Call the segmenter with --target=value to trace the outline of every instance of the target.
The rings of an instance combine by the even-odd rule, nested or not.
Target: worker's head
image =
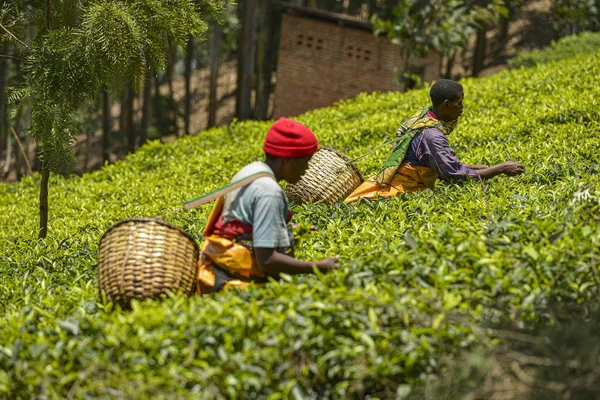
[[[312,131],[302,124],[286,118],[281,118],[272,125],[267,134],[263,148],[268,160],[276,167],[277,171],[274,171],[278,179],[281,179],[293,184],[298,182],[308,167],[308,163],[313,154],[318,150],[318,140]]]
[[[455,120],[462,114],[464,94],[463,87],[461,84],[452,80],[444,79],[435,82],[430,90],[430,96],[435,114],[443,121],[450,121]]]

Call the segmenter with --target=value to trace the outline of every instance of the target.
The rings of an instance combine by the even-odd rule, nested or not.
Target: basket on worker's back
[[[314,154],[309,163],[309,167],[298,183],[294,184],[288,184],[286,188],[286,193],[289,199],[298,204],[321,201],[329,205],[339,201],[342,201],[356,189],[364,180],[363,176],[357,168],[349,160],[344,154],[332,148],[326,147],[322,147]]]
[[[184,231],[159,219],[143,218],[133,218],[120,221],[107,230],[100,241],[98,272],[98,280],[100,291],[105,293],[108,300],[127,307],[132,299],[156,299],[165,297],[168,292],[180,292],[186,295],[191,294],[194,288],[199,252],[196,242]]]

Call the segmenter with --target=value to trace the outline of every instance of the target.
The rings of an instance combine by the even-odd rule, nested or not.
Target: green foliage
[[[11,99],[32,102],[32,119],[29,133],[33,135],[40,146],[42,160],[55,172],[61,162],[72,158],[71,144],[77,132],[74,114],[87,101],[91,101],[104,86],[119,96],[128,81],[138,85],[144,80],[145,68],[164,68],[166,61],[166,36],[178,45],[184,46],[189,34],[202,37],[207,29],[200,12],[200,6],[216,15],[223,9],[222,2],[211,0],[196,3],[192,0],[172,0],[166,1],[150,0],[103,2],[65,0],[56,5],[53,1],[49,20],[42,14],[44,8],[30,8],[27,3],[11,1],[3,8],[6,18],[15,26],[37,21],[40,32],[33,40],[26,59],[26,79],[22,86],[14,91]],[[46,29],[49,21],[52,30]]]
[[[592,30],[596,31],[600,29],[600,0],[553,0],[554,23],[554,27],[559,37],[577,34],[587,30]]]
[[[429,1],[411,0],[401,0],[392,11],[392,17],[384,19],[376,16],[372,18],[376,34],[385,33],[391,39],[392,43],[399,45],[405,62],[403,73],[408,69],[411,57],[416,56],[423,56],[432,50],[446,55],[453,50],[464,47],[471,36],[479,26],[488,24],[507,13],[504,0],[485,1],[485,6],[478,5],[468,1],[460,0],[433,0]]]
[[[545,65],[507,71],[491,77],[463,80],[466,95],[464,116],[450,140],[463,162],[493,164],[511,158],[524,164],[528,173],[517,178],[498,177],[486,183],[437,184],[435,189],[373,203],[294,206],[295,220],[318,228],[317,233],[306,229],[298,236],[297,257],[310,260],[340,254],[344,268],[326,275],[287,278],[244,293],[227,292],[187,299],[175,296],[165,301],[136,303],[130,313],[116,310],[98,300],[96,271],[98,242],[108,227],[123,218],[160,215],[180,206],[183,202],[226,183],[241,166],[262,158],[261,144],[270,122],[237,122],[226,128],[214,129],[164,145],[153,140],[125,160],[80,177],[52,177],[50,199],[56,206],[50,215],[54,236],[38,242],[35,212],[38,186],[32,177],[12,185],[0,184],[0,347],[0,397],[28,397],[255,398],[389,398],[409,396],[415,385],[443,375],[463,350],[475,349],[490,332],[475,327],[510,321],[517,325],[553,321],[543,307],[552,299],[560,304],[584,303],[596,297],[600,172],[597,151],[600,141],[598,117],[600,54],[590,53]],[[391,139],[402,120],[429,101],[426,89],[405,93],[369,94],[297,117],[317,133],[322,145],[335,147],[353,159]],[[167,221],[183,228],[199,241],[211,204],[185,213],[168,214]],[[390,150],[383,148],[357,163],[366,176],[376,172]]]
[[[522,52],[508,62],[511,68],[526,67],[534,66],[538,64],[570,58],[578,54],[582,54],[597,53],[600,48],[600,33],[585,32],[578,35],[568,36],[553,42],[550,47],[541,50],[530,52]]]
[[[416,398],[428,400],[467,398],[485,399],[492,398],[508,398],[528,400],[549,400],[571,398],[586,400],[598,399],[600,388],[597,383],[600,378],[599,350],[600,340],[597,335],[600,312],[597,301],[586,305],[566,304],[561,301],[544,306],[536,311],[551,316],[551,322],[545,321],[518,326],[513,323],[498,324],[485,328],[506,340],[494,345],[485,338],[476,348],[465,353],[458,359],[444,361],[449,368],[441,379],[429,381],[415,388],[411,394]]]

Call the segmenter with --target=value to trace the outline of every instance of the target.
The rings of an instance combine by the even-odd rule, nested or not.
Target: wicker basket
[[[131,299],[156,299],[164,297],[171,291],[179,291],[188,296],[192,292],[195,282],[199,252],[197,244],[187,233],[176,227],[158,219],[142,218],[133,218],[120,221],[108,229],[100,241],[98,272],[99,291],[106,293],[107,299],[127,307]]]
[[[286,192],[289,199],[294,202],[300,204],[310,202],[322,201],[329,205],[339,201],[342,201],[356,189],[364,180],[363,176],[360,172],[349,160],[344,154],[332,148],[326,147],[322,147],[310,160],[308,169],[299,182],[287,185]]]

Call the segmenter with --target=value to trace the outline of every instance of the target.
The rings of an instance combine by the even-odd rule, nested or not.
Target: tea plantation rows
[[[498,177],[485,183],[439,184],[432,190],[368,204],[294,206],[295,221],[299,222],[297,257],[311,260],[340,253],[343,269],[326,275],[288,278],[251,291],[134,304],[132,312],[114,310],[99,300],[96,273],[98,241],[107,228],[123,218],[160,215],[180,206],[185,201],[225,184],[242,165],[262,158],[261,142],[271,122],[239,122],[165,145],[153,141],[125,160],[80,177],[52,177],[50,189],[50,237],[37,240],[38,176],[0,187],[0,398],[270,398],[389,398],[406,396],[414,385],[439,378],[461,353],[477,347],[483,333],[496,344],[494,331],[479,328],[507,321],[523,325],[552,318],[544,310],[549,301],[567,306],[599,299],[598,270],[600,175],[600,85],[600,52],[586,50],[569,58],[503,72],[486,78],[465,80],[465,111],[458,127],[449,139],[463,162],[494,164],[510,159],[524,163],[528,173],[516,178]],[[297,117],[317,134],[321,145],[333,146],[353,159],[393,138],[397,126],[419,107],[428,104],[428,89],[405,93],[368,94]],[[191,233],[198,241],[212,204],[187,212],[169,214],[165,219]],[[387,146],[355,163],[366,176],[376,171],[390,151]]]

